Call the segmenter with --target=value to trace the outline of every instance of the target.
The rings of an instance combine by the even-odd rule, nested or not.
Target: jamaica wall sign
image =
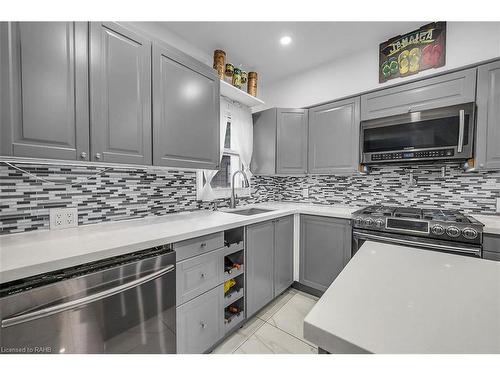
[[[394,78],[409,76],[428,69],[441,67],[445,65],[446,49],[446,22],[434,22],[421,27],[421,28],[412,32],[392,38],[385,42],[380,44],[379,55],[379,82],[382,83]]]

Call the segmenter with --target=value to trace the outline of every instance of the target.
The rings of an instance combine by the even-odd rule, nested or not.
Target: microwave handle
[[[465,112],[463,109],[459,110],[459,133],[458,138],[457,153],[461,153],[463,150],[464,133],[465,125]]]

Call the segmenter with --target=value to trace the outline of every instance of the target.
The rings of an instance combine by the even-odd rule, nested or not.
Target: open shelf
[[[250,95],[244,91],[233,86],[225,81],[221,80],[220,89],[220,95],[224,96],[234,101],[236,101],[251,108],[260,105],[266,104],[261,100],[255,97]]]
[[[242,249],[237,251],[230,254],[224,256],[224,279],[225,281],[238,276],[244,272],[244,250]]]
[[[224,323],[225,331],[227,332],[231,330],[243,321],[245,317],[244,308],[244,299],[239,299],[228,306],[224,308]]]
[[[226,307],[230,305],[244,296],[244,276],[245,275],[241,274],[240,275],[233,278],[235,282],[235,286],[234,284],[224,295],[224,307]]]

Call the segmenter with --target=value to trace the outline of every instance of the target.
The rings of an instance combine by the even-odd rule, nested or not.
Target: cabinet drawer
[[[215,233],[199,237],[175,243],[173,247],[176,252],[177,261],[179,261],[211,251],[223,247],[224,243],[224,236],[222,231]]]
[[[475,102],[476,69],[474,68],[427,79],[367,94],[361,96],[361,120],[366,120],[378,118],[416,111],[424,110],[471,102]]]
[[[177,308],[177,353],[203,353],[222,338],[223,326],[223,310],[222,306],[223,290],[223,286],[221,285]]]
[[[184,303],[211,289],[217,285],[223,283],[223,253],[224,249],[221,249],[177,263],[176,279],[177,297],[177,305]]]
[[[483,247],[484,251],[489,252],[500,253],[500,236],[499,236],[484,234],[483,237]]]

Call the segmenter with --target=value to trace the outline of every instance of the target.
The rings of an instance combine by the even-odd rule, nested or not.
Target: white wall
[[[409,77],[391,80],[384,84],[378,84],[378,44],[369,49],[322,65],[301,74],[295,75],[284,80],[261,87],[262,98],[266,103],[266,107],[305,107],[370,90],[439,72],[457,68],[469,64],[493,58],[500,57],[500,22],[447,22],[446,66],[438,69],[431,69]],[[334,48],[333,44],[324,48]]]

